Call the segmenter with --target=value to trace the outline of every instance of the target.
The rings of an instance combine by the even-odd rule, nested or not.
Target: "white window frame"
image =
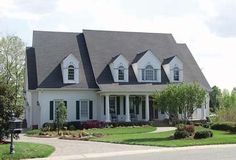
[[[178,66],[175,66],[173,69],[173,81],[178,82],[180,81],[180,70]],[[178,76],[178,80],[176,79],[174,78],[176,78],[176,74],[178,71],[177,78]]]
[[[68,80],[70,81],[74,81],[75,79],[75,69],[74,65],[69,65],[68,68],[68,77],[67,76]],[[70,73],[70,70],[73,70],[73,75]],[[74,76],[73,77],[73,79],[68,78],[70,77],[70,76]]]
[[[118,81],[121,82],[125,81],[125,70],[124,66],[119,66],[118,69],[118,75],[117,73],[118,77]],[[120,71],[124,72],[123,73],[123,79],[120,79]]]
[[[149,82],[157,82],[158,80],[158,69],[155,69],[152,65],[148,65],[143,69],[141,69],[141,77],[142,81]],[[152,71],[152,79],[147,78],[147,71]]]
[[[89,106],[90,100],[88,99],[81,99],[79,100],[80,106],[80,120],[84,121],[89,120],[89,116],[90,110],[89,109],[90,107]],[[86,101],[87,103],[87,111],[88,109],[87,117],[86,118],[82,117],[82,101]]]

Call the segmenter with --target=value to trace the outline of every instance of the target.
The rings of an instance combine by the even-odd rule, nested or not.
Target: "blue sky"
[[[132,31],[168,33],[172,33],[178,43],[186,43],[190,49],[211,86],[216,85],[223,89],[225,88],[230,90],[236,86],[236,53],[236,16],[235,12],[236,8],[236,0],[143,0],[0,0],[0,36],[4,36],[8,34],[14,34],[20,36],[30,47],[31,43],[33,30],[44,30],[57,31],[80,32],[84,29],[109,30]]]

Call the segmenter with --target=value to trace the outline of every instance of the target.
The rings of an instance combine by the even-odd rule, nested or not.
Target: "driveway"
[[[236,154],[236,144],[222,145],[195,146],[189,147],[181,147],[177,148],[171,147],[160,147],[142,146],[134,145],[114,144],[98,142],[83,141],[71,140],[63,140],[55,138],[41,138],[27,137],[21,134],[21,139],[18,141],[39,143],[48,144],[54,146],[56,150],[49,158],[33,159],[36,160],[77,160],[81,159],[90,160],[122,160],[126,159],[131,160],[167,160],[171,159],[180,160],[186,160],[184,159],[193,160],[235,160]]]
[[[19,141],[26,142],[30,142],[48,144],[53,146],[57,149],[56,150],[50,157],[57,157],[66,156],[70,157],[71,156],[87,154],[106,153],[111,152],[111,153],[115,152],[132,151],[147,150],[160,148],[158,147],[132,145],[116,144],[97,142],[86,141],[72,140],[64,140],[56,138],[42,138],[28,137],[24,135],[21,135]]]

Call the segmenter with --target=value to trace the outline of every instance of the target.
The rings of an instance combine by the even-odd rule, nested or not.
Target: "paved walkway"
[[[155,131],[149,132],[152,133],[158,133],[163,132],[176,130],[176,127],[157,127]]]

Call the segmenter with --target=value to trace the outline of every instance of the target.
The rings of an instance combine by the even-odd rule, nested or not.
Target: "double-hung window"
[[[76,101],[76,119],[79,120],[84,120],[93,119],[93,101],[91,100],[78,100],[80,101]]]
[[[158,70],[153,68],[151,65],[147,65],[145,69],[142,69],[142,80],[145,81],[156,81],[157,79],[157,72]]]
[[[89,109],[88,105],[88,101],[86,100],[81,100],[81,119],[88,119]]]
[[[174,67],[174,81],[179,81],[179,68],[178,67]]]
[[[68,68],[68,80],[74,80],[74,66],[72,65],[71,64]]]
[[[120,81],[124,81],[125,72],[124,74],[125,71],[125,68],[122,66],[121,65],[118,69],[118,80]]]

